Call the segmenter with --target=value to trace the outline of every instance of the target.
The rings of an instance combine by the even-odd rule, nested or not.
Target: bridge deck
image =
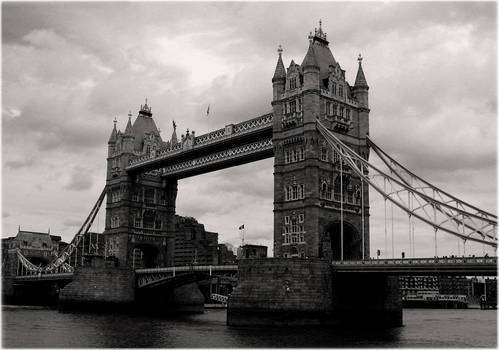
[[[380,259],[348,261],[335,261],[331,262],[332,271],[336,273],[380,273],[394,275],[440,275],[497,276],[497,257],[476,257],[474,258],[423,258],[401,259]],[[207,272],[209,275],[217,273],[230,272],[235,272],[239,269],[237,265],[195,265],[193,266],[178,266],[138,269],[134,270],[137,275],[158,274],[172,274],[190,272]],[[33,281],[67,279],[72,279],[74,273],[55,273],[51,274],[35,274],[15,277],[15,281]]]
[[[497,257],[477,257],[475,258],[423,258],[401,259],[382,259],[349,261],[333,261],[331,264],[333,272],[342,273],[378,273],[394,275],[464,275],[487,276],[493,276],[497,275]]]
[[[16,282],[23,282],[40,281],[55,280],[59,280],[72,279],[73,278],[73,274],[74,273],[71,272],[67,273],[63,273],[41,274],[36,274],[20,276],[16,276],[15,279]]]

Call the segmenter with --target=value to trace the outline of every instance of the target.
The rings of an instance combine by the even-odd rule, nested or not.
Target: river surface
[[[60,312],[54,309],[16,306],[3,306],[2,319],[2,347],[20,347],[24,348],[43,347],[91,348],[100,347],[148,347],[163,348],[176,347],[189,348],[208,347],[212,348],[263,347],[422,347],[486,347],[495,348],[497,344],[497,310],[486,310],[404,309],[404,326],[385,330],[362,330],[306,327],[264,328],[251,327],[239,328],[226,326],[226,310],[214,309],[206,310],[204,314],[177,316],[152,316],[104,313]]]

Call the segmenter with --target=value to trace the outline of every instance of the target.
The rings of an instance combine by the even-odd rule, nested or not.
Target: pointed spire
[[[362,62],[363,58],[362,57],[360,53],[358,59],[359,65],[355,81],[354,87],[368,87],[368,86],[362,67]]]
[[[115,116],[114,122],[113,120],[114,126],[112,132],[109,139],[108,143],[115,143],[117,139],[117,131],[116,126],[117,120]]]
[[[125,136],[131,136],[132,134],[132,128],[131,117],[132,115],[130,111],[128,115],[129,117],[129,118],[124,132]]]
[[[279,55],[278,60],[273,78],[272,77],[272,82],[274,82],[278,80],[285,79],[286,77],[286,73],[282,59],[282,52],[283,50],[281,45],[279,45],[278,49],[278,53]]]
[[[316,58],[315,53],[313,49],[313,42],[310,42],[310,44],[306,55],[301,65],[304,69],[309,66],[311,67],[315,67],[319,68],[319,66]]]
[[[173,123],[173,131],[172,135],[171,140],[170,142],[172,147],[176,146],[178,143],[178,141],[176,133],[176,124],[174,120],[173,119],[172,125]]]

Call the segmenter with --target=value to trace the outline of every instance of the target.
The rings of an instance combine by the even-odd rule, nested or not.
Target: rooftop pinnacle
[[[319,67],[319,65],[316,58],[315,53],[313,49],[313,42],[311,41],[306,55],[303,61],[301,66],[304,68],[308,67],[306,66]]]
[[[362,67],[362,62],[363,58],[362,57],[360,53],[358,59],[359,65],[355,81],[355,87],[368,87],[368,86]]]
[[[273,83],[276,80],[281,79],[285,79],[286,75],[286,73],[282,59],[282,52],[283,50],[281,45],[279,45],[278,51],[279,55],[278,60],[273,78],[272,79]]]
[[[114,124],[114,126],[108,142],[109,143],[115,143],[117,139],[117,133],[116,124],[117,122],[116,117],[113,122]]]

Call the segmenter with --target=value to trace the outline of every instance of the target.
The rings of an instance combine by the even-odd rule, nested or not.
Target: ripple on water
[[[4,347],[155,347],[188,347],[192,348],[205,347],[225,348],[230,347],[421,347],[497,347],[497,312],[493,310],[469,310],[413,309],[404,309],[404,327],[381,330],[364,330],[341,328],[287,327],[282,328],[262,327],[227,327],[225,310],[212,309],[198,315],[154,316],[125,314],[60,312],[49,308],[18,306],[3,306],[2,338]]]

